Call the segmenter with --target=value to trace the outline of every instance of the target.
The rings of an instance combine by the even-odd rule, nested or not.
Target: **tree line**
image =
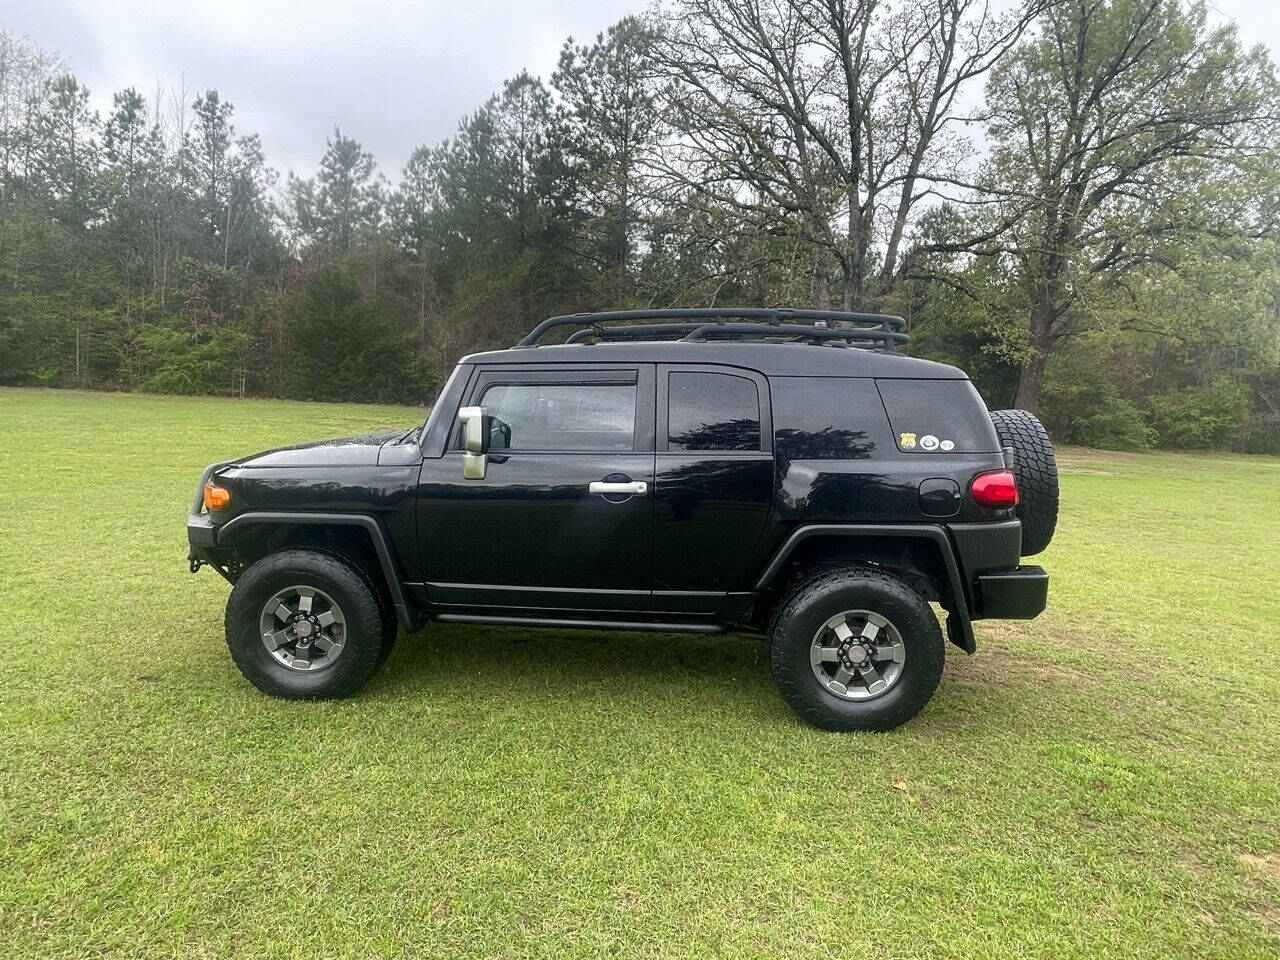
[[[334,130],[314,177],[280,176],[218,90],[120,90],[103,116],[61,57],[0,33],[0,383],[312,399],[424,402],[465,352],[511,344],[544,316],[583,310],[660,306],[799,304],[898,313],[911,324],[911,352],[965,367],[992,405],[1037,410],[1060,440],[1116,447],[1206,447],[1280,453],[1280,88],[1269,56],[1185,0],[1029,0],[1010,9],[978,0],[681,0],[620,22],[585,45],[568,40],[548,81],[519,72],[441,143],[415,148],[392,182],[351,131]]]

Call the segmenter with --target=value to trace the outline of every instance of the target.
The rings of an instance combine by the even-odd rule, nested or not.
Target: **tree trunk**
[[[862,272],[862,265],[855,252],[851,250],[849,254],[841,256],[842,278],[843,285],[841,309],[845,311],[854,311],[860,309],[865,291],[864,278]]]
[[[814,300],[817,309],[830,310],[832,305],[830,287],[827,274],[819,260],[815,258]]]
[[[1036,351],[1030,360],[1023,368],[1020,375],[1014,407],[1035,413],[1039,403],[1048,356],[1044,352]]]
[[[857,185],[848,192],[849,209],[847,223],[848,252],[842,259],[844,285],[843,294],[843,310],[848,311],[862,310],[866,291],[866,251],[868,231],[863,220],[863,214],[857,203]]]
[[[1039,404],[1047,363],[1054,344],[1053,326],[1060,312],[1053,306],[1055,299],[1048,289],[1042,289],[1039,299],[1031,311],[1030,324],[1032,355],[1021,371],[1014,407],[1035,413]]]

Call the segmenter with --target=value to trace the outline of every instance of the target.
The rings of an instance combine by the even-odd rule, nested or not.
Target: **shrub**
[[[1069,435],[1063,438],[1068,442],[1114,450],[1142,450],[1151,448],[1158,440],[1156,432],[1146,425],[1139,410],[1130,400],[1113,395],[1098,398],[1087,415],[1075,418]]]
[[[1220,378],[1205,386],[1168,392],[1152,397],[1147,405],[1150,422],[1158,434],[1160,446],[1188,449],[1226,449],[1234,445],[1251,413],[1249,391],[1243,384]]]
[[[329,267],[315,274],[308,282],[304,294],[289,318],[290,347],[285,392],[290,398],[307,400],[385,402],[408,400],[421,403],[427,394],[411,380],[411,351],[390,322],[364,301],[359,287],[344,271]]]
[[[1105,379],[1089,357],[1082,355],[1051,366],[1044,385],[1040,415],[1052,437],[1062,442],[1116,450],[1140,450],[1152,448],[1157,439],[1157,433],[1146,424],[1140,410],[1128,399],[1120,396],[1114,385]]]
[[[1252,398],[1250,416],[1241,429],[1235,445],[1240,451],[1248,453],[1280,454],[1280,367],[1250,372],[1244,376]]]
[[[242,368],[241,357],[246,345],[246,335],[236,330],[219,330],[214,337],[202,342],[192,334],[165,326],[149,325],[139,335],[139,388],[146,392],[185,395],[214,395],[235,393],[240,380]]]

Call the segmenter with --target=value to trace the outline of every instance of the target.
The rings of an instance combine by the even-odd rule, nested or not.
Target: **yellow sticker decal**
[[[899,446],[903,448],[914,448],[917,443],[917,437],[915,433],[910,433],[904,432],[900,434]]]

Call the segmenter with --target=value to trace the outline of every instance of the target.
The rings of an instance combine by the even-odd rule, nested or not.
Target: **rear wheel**
[[[390,648],[385,610],[367,579],[354,567],[333,555],[295,548],[269,555],[255,562],[238,577],[229,599],[226,614],[226,638],[231,655],[246,679],[266,694],[289,699],[322,699],[342,697],[357,691],[378,669]]]
[[[813,725],[831,731],[884,731],[896,728],[918,714],[931,697],[941,677],[945,651],[940,628],[929,604],[908,582],[881,568],[860,565],[825,569],[795,586],[777,609],[770,630],[770,664],[777,689],[796,713]]]

